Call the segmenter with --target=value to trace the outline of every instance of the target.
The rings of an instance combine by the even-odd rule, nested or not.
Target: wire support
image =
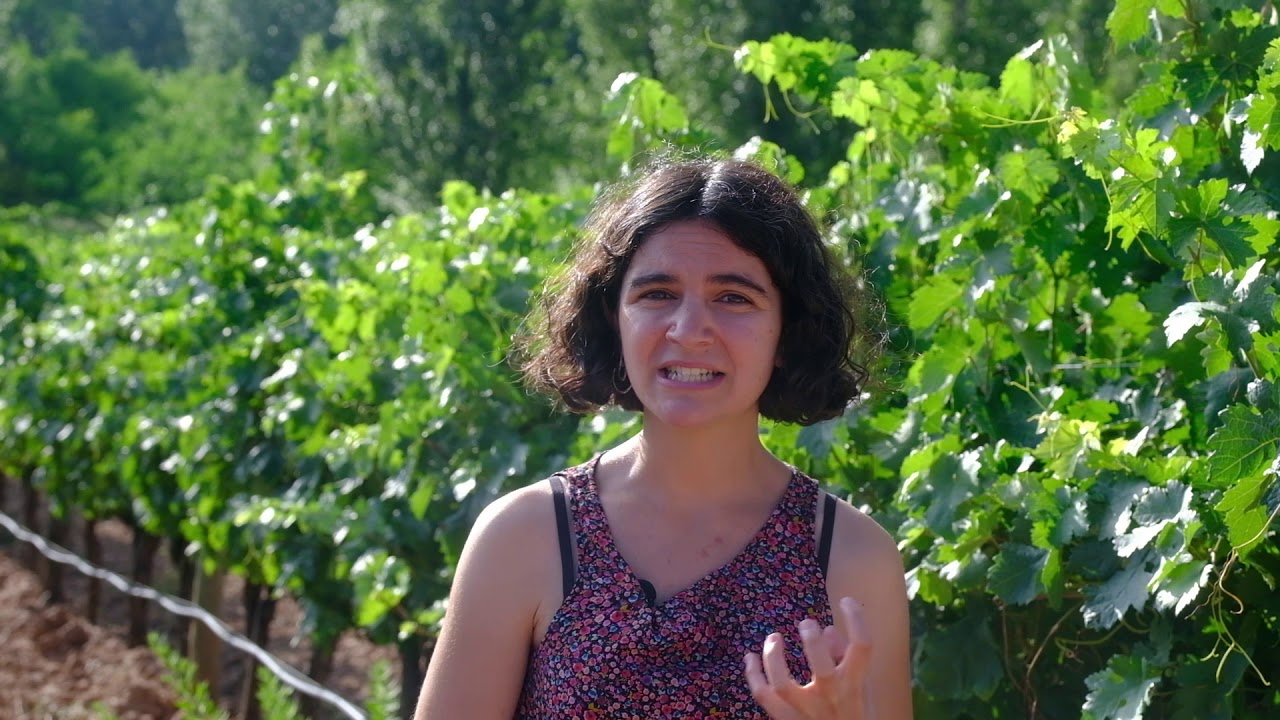
[[[188,601],[169,595],[105,569],[94,566],[70,551],[29,530],[3,512],[0,512],[0,525],[16,538],[30,545],[51,561],[70,566],[85,575],[105,581],[117,589],[129,595],[154,602],[171,613],[201,622],[212,632],[229,645],[252,656],[290,688],[325,703],[338,710],[350,720],[368,720],[368,716],[359,708],[339,695],[317,684],[300,671],[277,658],[200,607]]]

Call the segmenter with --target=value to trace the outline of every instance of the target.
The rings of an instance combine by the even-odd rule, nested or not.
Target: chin
[[[758,411],[754,409],[744,412],[733,412],[725,413],[709,412],[707,408],[660,406],[653,408],[646,407],[645,414],[646,423],[658,423],[675,428],[693,429],[744,422],[748,416],[753,427],[758,421]]]

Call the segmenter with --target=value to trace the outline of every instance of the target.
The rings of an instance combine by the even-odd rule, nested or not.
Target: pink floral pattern
[[[796,625],[810,616],[825,626],[833,623],[813,533],[818,489],[817,482],[795,470],[784,496],[765,524],[737,557],[654,608],[647,603],[640,581],[617,551],[596,488],[593,461],[558,473],[564,478],[574,524],[578,556],[576,583],[551,622],[544,640],[531,654],[516,717],[522,720],[617,720],[667,718],[768,718],[751,696],[742,671],[746,652],[759,652],[768,633],[781,632],[786,637],[789,665],[796,680],[807,683],[808,672]]]

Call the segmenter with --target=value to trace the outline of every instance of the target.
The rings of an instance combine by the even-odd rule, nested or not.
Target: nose
[[[666,335],[669,340],[678,344],[689,346],[696,346],[710,344],[712,337],[712,322],[711,313],[700,300],[689,298],[679,304],[672,314]]]

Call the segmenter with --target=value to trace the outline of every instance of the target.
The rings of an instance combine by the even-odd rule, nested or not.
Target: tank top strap
[[[623,569],[624,563],[613,549],[607,517],[597,492],[595,474],[601,455],[598,454],[589,461],[564,471],[562,475],[566,483],[570,514],[573,524],[573,535],[577,550],[578,576],[601,570],[618,571]]]

